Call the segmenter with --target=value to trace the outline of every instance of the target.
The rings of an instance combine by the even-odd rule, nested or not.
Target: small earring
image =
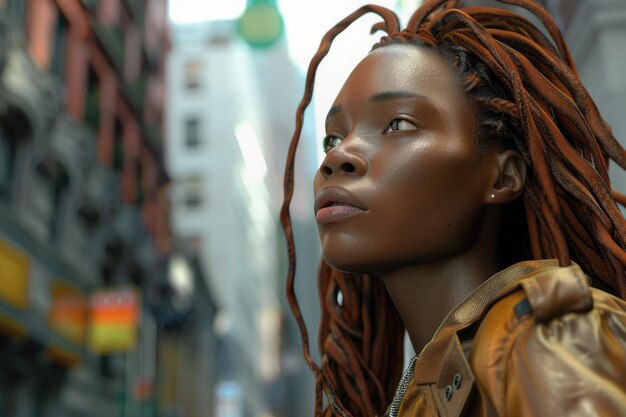
[[[491,194],[491,198],[495,198],[495,194]]]

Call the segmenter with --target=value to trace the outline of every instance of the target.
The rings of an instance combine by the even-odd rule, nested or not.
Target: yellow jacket
[[[555,260],[521,262],[491,277],[450,313],[404,377],[388,413],[393,417],[454,417],[459,416],[484,417],[551,417],[626,416],[626,302],[589,286],[588,279],[577,265],[560,268]]]

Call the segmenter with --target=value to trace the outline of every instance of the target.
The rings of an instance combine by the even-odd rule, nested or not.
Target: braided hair
[[[458,0],[431,0],[425,2],[412,16],[406,28],[401,32],[397,16],[385,7],[364,5],[327,31],[309,67],[304,94],[296,113],[296,126],[289,150],[284,180],[285,197],[280,217],[287,239],[289,266],[286,288],[289,302],[301,332],[304,356],[316,379],[315,416],[371,416],[383,414],[401,375],[403,326],[383,284],[375,277],[361,276],[335,271],[322,261],[318,274],[319,290],[322,313],[319,341],[322,358],[320,366],[311,357],[307,331],[294,291],[296,257],[289,208],[294,189],[294,158],[303,123],[303,114],[311,99],[317,67],[328,52],[334,39],[357,19],[370,12],[384,19],[371,29],[387,32],[373,49],[396,43],[406,43],[432,48],[440,53],[458,73],[460,84],[477,107],[480,120],[478,136],[480,149],[495,146],[519,151],[528,167],[529,173],[523,197],[506,209],[508,233],[514,233],[516,246],[507,249],[510,260],[556,258],[563,267],[574,261],[593,276],[594,284],[626,300],[626,222],[615,201],[625,204],[626,196],[611,190],[607,164],[612,160],[626,170],[626,150],[618,143],[581,82],[566,43],[549,13],[533,0],[498,0],[503,3],[522,7],[536,16],[546,28],[547,36],[525,18],[508,10],[477,6],[460,8]],[[327,407],[323,405],[323,392],[328,397]]]

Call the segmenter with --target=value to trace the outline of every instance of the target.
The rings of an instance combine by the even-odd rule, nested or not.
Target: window
[[[140,160],[136,160],[135,163],[135,178],[136,182],[135,189],[135,194],[134,199],[137,206],[140,207],[144,204],[144,173],[143,166]]]
[[[99,130],[100,116],[100,107],[99,98],[100,84],[99,77],[94,69],[90,64],[88,74],[88,81],[85,102],[85,108],[84,121],[95,130]]]
[[[56,75],[59,79],[64,80],[64,68],[66,35],[68,26],[68,23],[64,16],[59,11],[54,33],[51,68],[51,72]]]
[[[120,119],[116,117],[115,120],[115,125],[113,142],[113,146],[112,165],[115,172],[121,173],[124,163],[124,159],[123,136],[122,138],[123,132],[122,125]]]
[[[0,153],[3,157],[0,157],[0,198],[8,202],[12,201],[14,195],[18,195],[22,190],[23,175],[20,168],[23,164],[23,161],[26,150],[30,145],[32,136],[32,130],[30,122],[27,120],[26,115],[14,107],[9,106],[0,117]]]
[[[186,206],[191,209],[197,208],[201,206],[202,204],[202,199],[201,195],[197,189],[189,189],[191,190],[187,190],[186,202]]]
[[[195,148],[199,146],[201,141],[200,124],[200,120],[195,117],[190,117],[185,122],[185,143],[187,147],[191,148]]]
[[[8,200],[10,191],[12,172],[12,150],[8,140],[3,135],[2,129],[0,129],[0,200]]]
[[[198,208],[202,205],[203,201],[202,184],[202,179],[197,176],[186,179],[184,186],[184,203],[189,209],[193,209]]]
[[[142,68],[141,38],[139,30],[126,10],[123,6],[120,11],[120,26],[123,46],[124,64],[123,70],[124,78],[127,83],[134,83],[140,75]]]
[[[181,238],[181,239],[183,243],[183,247],[187,250],[188,250],[194,253],[200,253],[202,250],[203,245],[203,241],[202,237],[198,236],[188,236]]]
[[[190,61],[185,64],[185,85],[188,90],[197,90],[200,86],[200,79],[203,67],[201,61]]]

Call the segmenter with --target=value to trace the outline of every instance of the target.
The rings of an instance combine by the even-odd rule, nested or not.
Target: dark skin
[[[325,145],[327,154],[315,178],[316,214],[324,259],[331,267],[348,272],[373,274],[383,280],[408,332],[415,351],[420,352],[449,312],[483,282],[505,266],[498,257],[498,231],[501,220],[502,205],[518,198],[524,190],[526,171],[522,159],[516,151],[491,149],[479,153],[477,143],[477,109],[460,86],[457,74],[436,51],[411,45],[392,45],[374,50],[354,70],[342,88],[327,117]]]

